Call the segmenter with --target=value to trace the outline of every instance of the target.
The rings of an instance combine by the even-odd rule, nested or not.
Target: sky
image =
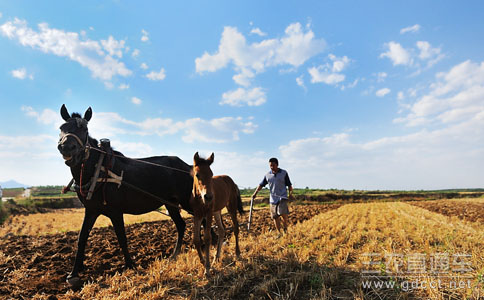
[[[117,1],[1,1],[0,6],[0,181],[14,180],[27,185],[66,185],[72,177],[56,147],[62,122],[59,111],[63,103],[70,112],[84,113],[89,106],[94,114],[88,126],[93,139],[109,138],[113,147],[131,158],[174,154],[190,164],[197,150],[203,157],[215,153],[214,174],[228,174],[241,187],[255,188],[269,170],[268,158],[277,157],[281,168],[287,170],[295,188],[385,190],[405,190],[463,188],[484,188],[484,26],[482,1],[380,1]]]

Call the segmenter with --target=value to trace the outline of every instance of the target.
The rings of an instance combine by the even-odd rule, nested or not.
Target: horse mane
[[[82,117],[79,113],[75,112],[71,114],[71,118],[82,118]]]
[[[98,144],[98,140],[93,138],[89,135],[88,138],[89,143],[92,147],[99,148]]]

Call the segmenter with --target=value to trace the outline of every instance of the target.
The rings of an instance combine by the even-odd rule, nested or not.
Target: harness
[[[62,189],[62,193],[70,192],[72,185],[76,192],[79,192],[88,202],[92,197],[92,196],[101,186],[96,183],[116,183],[119,189],[121,185],[123,185],[154,198],[164,205],[173,207],[179,209],[180,207],[157,196],[135,186],[123,180],[124,170],[121,171],[120,175],[115,174],[112,170],[114,166],[116,157],[120,157],[147,164],[174,170],[190,174],[189,171],[179,169],[150,162],[138,159],[135,159],[115,154],[111,148],[109,139],[101,139],[100,142],[99,148],[91,146],[88,141],[89,134],[87,134],[85,143],[76,135],[72,133],[61,134],[61,138],[58,144],[62,144],[69,136],[74,137],[84,150],[85,154],[81,166],[80,181],[78,185],[74,178],[72,178],[68,185]],[[90,149],[100,153],[99,159],[95,167],[95,171],[90,181],[84,184],[83,183],[84,164],[89,157]],[[103,190],[103,204],[107,205],[104,189]],[[108,158],[105,164],[103,165],[105,158]],[[107,185],[101,185],[105,188]],[[187,210],[189,213],[193,213],[191,211]],[[99,175],[103,172],[103,176]]]

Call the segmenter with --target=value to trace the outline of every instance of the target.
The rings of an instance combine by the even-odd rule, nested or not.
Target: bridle
[[[86,139],[86,143],[82,142],[82,140],[76,135],[72,133],[61,133],[61,135],[60,139],[58,143],[58,145],[62,145],[67,139],[70,136],[76,139],[76,141],[80,144],[82,148],[85,148],[85,146],[87,142],[87,137]]]
[[[78,143],[84,151],[84,157],[83,162],[85,162],[89,157],[89,151],[91,148],[89,144],[89,135],[87,131],[86,132],[86,139],[84,143],[76,134],[71,133],[67,133],[61,132],[60,137],[58,144],[59,145],[60,145],[64,144],[68,137],[73,137]],[[78,118],[76,118],[77,125],[79,128],[85,126],[87,130],[87,124],[84,125],[85,120]]]

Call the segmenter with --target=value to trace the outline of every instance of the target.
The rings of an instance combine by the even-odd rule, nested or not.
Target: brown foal
[[[238,238],[239,230],[239,226],[237,218],[237,209],[241,215],[243,212],[240,192],[237,186],[231,178],[226,175],[214,176],[210,167],[214,160],[214,153],[207,159],[200,158],[197,151],[194,156],[194,163],[192,173],[194,179],[192,197],[190,203],[194,213],[194,243],[202,264],[205,266],[205,275],[209,277],[210,263],[211,227],[213,215],[216,219],[218,240],[217,250],[214,262],[220,258],[221,249],[225,234],[225,230],[222,222],[221,211],[225,206],[231,216],[235,237],[235,250],[237,258],[240,256],[239,242]],[[204,232],[205,256],[204,258],[201,248],[200,229],[203,218],[207,220],[204,226]]]

